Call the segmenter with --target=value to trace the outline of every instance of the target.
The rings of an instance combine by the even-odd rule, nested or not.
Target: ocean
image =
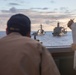
[[[65,35],[58,37],[56,35],[56,37],[52,35],[52,31],[46,31],[45,35],[37,36],[36,38],[38,41],[39,39],[41,43],[42,42],[43,45],[47,47],[50,47],[48,46],[53,47],[61,47],[70,46],[73,42],[72,36],[72,32],[70,31],[68,31]],[[0,38],[4,37],[5,35],[6,37],[6,32],[4,31],[0,31]],[[34,39],[34,37],[35,36],[31,35],[31,38]],[[33,30],[31,34],[34,32]]]
[[[6,32],[4,31],[0,31],[0,38],[1,38],[5,36],[6,36]]]

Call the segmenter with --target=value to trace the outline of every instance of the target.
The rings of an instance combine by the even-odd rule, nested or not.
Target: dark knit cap
[[[29,18],[26,16],[22,14],[18,14],[11,16],[7,23],[7,27],[9,31],[19,32],[22,33],[26,33],[30,31],[30,26],[31,22]]]

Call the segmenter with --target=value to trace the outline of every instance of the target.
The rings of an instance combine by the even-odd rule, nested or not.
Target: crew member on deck
[[[52,56],[46,48],[41,44],[37,41],[31,38],[30,34],[31,32],[31,23],[30,19],[26,16],[22,14],[16,14],[12,16],[11,16],[8,21],[7,24],[6,32],[7,34],[6,36],[0,39],[0,75],[60,75],[59,71],[56,65]]]

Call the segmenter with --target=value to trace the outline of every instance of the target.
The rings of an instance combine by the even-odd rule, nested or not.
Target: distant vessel
[[[44,35],[45,33],[45,32],[42,27],[42,25],[40,25],[40,29],[37,31],[37,35]]]
[[[52,34],[54,35],[52,36],[61,36],[67,33],[67,32],[66,28],[62,27],[59,26],[59,21],[57,24],[57,27],[55,27]]]
[[[44,35],[45,33],[45,32],[42,27],[42,25],[40,25],[40,29],[38,31],[33,33],[33,35],[37,36],[38,35]]]

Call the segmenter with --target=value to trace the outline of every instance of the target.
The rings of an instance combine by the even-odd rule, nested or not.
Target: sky
[[[0,10],[8,10],[13,7],[20,9],[31,9],[39,11],[67,11],[67,12],[76,10],[76,0],[0,0]]]
[[[63,27],[67,26],[67,22],[71,19],[75,19],[73,20],[76,21],[76,0],[0,0],[0,24],[1,22],[0,26],[0,30],[4,30],[5,26],[7,21],[10,16],[16,13],[22,13],[28,16],[29,17],[30,17],[32,25],[32,28],[35,30],[37,30],[40,24],[46,25],[47,26],[43,26],[48,30],[49,29],[50,31],[50,27],[48,26],[53,26],[55,25],[56,26],[58,21],[59,22],[61,23],[59,24],[65,26]]]

